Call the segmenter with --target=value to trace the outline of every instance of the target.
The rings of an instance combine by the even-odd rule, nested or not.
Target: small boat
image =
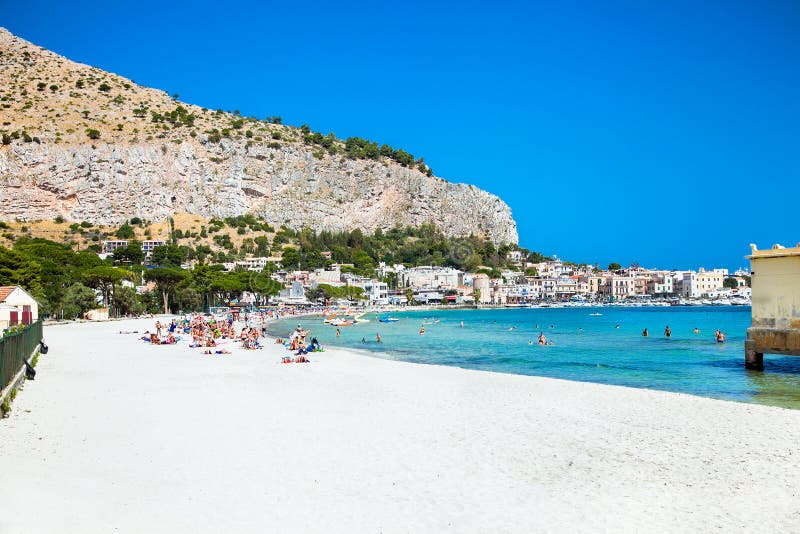
[[[340,327],[351,326],[356,322],[352,320],[343,319],[339,318],[335,318],[330,321],[331,326]]]
[[[379,317],[379,322],[383,323],[387,323],[398,322],[399,320],[400,319],[389,316]]]
[[[602,316],[602,313],[596,312],[594,313],[588,314],[591,316]]]

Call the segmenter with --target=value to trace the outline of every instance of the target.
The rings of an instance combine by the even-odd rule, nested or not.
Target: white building
[[[531,265],[536,269],[539,276],[546,277],[556,278],[569,275],[573,273],[574,268],[569,265],[565,265],[561,260],[557,260],[542,262]]]
[[[312,283],[332,285],[337,286],[342,284],[341,270],[337,268],[333,268],[330,270],[317,269],[309,274],[309,278]]]
[[[517,264],[521,264],[526,258],[526,255],[522,251],[518,250],[512,250],[507,253],[506,258],[507,260]]]
[[[300,282],[293,282],[290,288],[286,289],[280,291],[277,299],[279,302],[283,302],[287,304],[308,304],[308,301],[305,296],[305,292],[303,286]]]
[[[163,240],[146,240],[142,242],[142,249],[148,259],[154,248],[161,246],[166,246],[167,242]]]
[[[128,246],[130,242],[129,240],[105,240],[102,245],[102,254],[111,254],[118,248]],[[149,258],[153,249],[159,246],[166,246],[167,242],[164,240],[146,240],[141,243],[142,250],[145,254],[145,258]]]
[[[365,295],[368,299],[370,304],[379,305],[385,305],[389,303],[388,284],[376,280],[372,280],[364,286],[365,291]]]
[[[647,294],[655,296],[660,296],[671,295],[675,292],[672,275],[668,273],[659,273],[651,275],[647,282]]]
[[[38,303],[32,295],[19,286],[2,286],[0,289],[0,328],[4,329],[13,324],[29,324],[38,320]]]
[[[423,266],[404,269],[398,273],[401,286],[419,288],[456,288],[463,285],[463,272],[449,267],[441,267]]]
[[[105,240],[102,245],[102,254],[110,254],[114,252],[117,248],[126,247],[128,246],[129,242],[128,240]]]
[[[727,271],[723,269],[709,271],[705,271],[701,269],[700,272],[684,272],[679,280],[680,287],[678,288],[680,295],[686,298],[698,298],[722,288]]]
[[[241,268],[242,269],[255,272],[261,272],[266,266],[269,260],[267,257],[255,257],[251,258],[242,259],[235,262],[237,269]]]

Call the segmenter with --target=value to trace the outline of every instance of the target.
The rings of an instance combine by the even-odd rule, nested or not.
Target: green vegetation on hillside
[[[390,266],[399,263],[409,266],[429,265],[436,266],[448,266],[467,271],[479,271],[483,269],[494,274],[501,268],[509,266],[505,256],[511,249],[519,249],[516,245],[503,245],[496,247],[489,241],[478,237],[448,238],[432,225],[423,225],[417,228],[395,228],[385,232],[379,229],[372,234],[364,234],[359,228],[349,232],[317,232],[307,229],[297,232],[284,228],[277,233],[273,241],[273,248],[285,243],[296,243],[297,246],[283,247],[283,265],[287,268],[311,269],[322,268],[332,263],[353,264],[352,271],[367,276],[374,276],[374,271],[380,261]],[[330,261],[324,257],[323,252],[330,252]],[[532,255],[542,257],[537,252]],[[526,254],[528,250],[520,249]]]
[[[241,297],[245,291],[255,292],[262,303],[283,287],[270,276],[282,267],[286,270],[314,270],[340,263],[342,271],[377,278],[379,262],[390,266],[400,263],[408,267],[423,265],[448,266],[471,272],[482,272],[497,277],[501,269],[514,266],[505,259],[510,250],[521,250],[532,262],[546,259],[543,255],[510,245],[496,246],[486,239],[475,236],[449,238],[433,225],[382,230],[369,234],[358,229],[342,232],[295,230],[283,227],[276,230],[261,218],[248,214],[224,219],[194,219],[177,229],[174,221],[170,221],[167,244],[153,249],[146,267],[140,239],[151,239],[151,223],[135,217],[115,228],[98,228],[87,222],[65,224],[63,217],[58,217],[46,235],[65,240],[61,243],[33,235],[25,224],[0,222],[5,237],[12,243],[11,248],[0,247],[0,285],[23,285],[42,303],[41,314],[68,318],[76,317],[95,307],[108,306],[112,315],[199,309]],[[227,273],[221,264],[250,257],[270,257],[262,274],[240,270]],[[98,256],[100,240],[114,237],[128,240],[127,246],[117,248],[104,261]],[[139,286],[150,280],[156,287],[152,293],[137,294],[127,281]],[[341,292],[324,287],[321,292],[330,298],[341,298]],[[393,273],[387,273],[384,281],[396,288],[397,281]],[[194,270],[181,269],[192,261]],[[81,245],[72,238],[81,238]]]

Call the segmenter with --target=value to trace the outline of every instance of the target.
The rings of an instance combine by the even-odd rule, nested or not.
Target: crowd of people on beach
[[[145,331],[139,339],[151,345],[173,345],[184,339],[191,340],[188,344],[188,348],[201,348],[203,354],[233,354],[226,345],[237,346],[245,350],[256,350],[263,349],[266,336],[266,322],[284,317],[314,314],[317,309],[273,309],[246,313],[232,312],[221,317],[208,314],[190,314],[167,321],[157,320],[152,330]],[[308,333],[299,325],[286,341],[277,338],[276,343],[283,344],[295,357],[281,357],[281,363],[305,363],[310,361],[306,355],[311,352],[324,351],[316,338],[306,341]],[[120,331],[120,334],[137,334],[139,331]]]
[[[324,352],[316,337],[313,337],[309,343],[305,342],[308,336],[308,332],[302,328],[301,324],[298,324],[294,331],[290,334],[287,340],[280,338],[276,339],[276,344],[280,344],[293,353],[294,358],[288,355],[282,358],[282,363],[309,363],[310,361],[307,355],[313,352]]]

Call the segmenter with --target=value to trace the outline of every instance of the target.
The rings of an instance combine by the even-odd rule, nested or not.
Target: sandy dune
[[[184,345],[151,347],[117,331],[148,328],[152,320],[48,327],[45,336],[52,350],[40,359],[37,378],[18,395],[11,417],[0,422],[0,532],[472,532],[723,531],[798,532],[800,523],[800,412],[659,392],[394,362],[333,349],[315,356],[311,364],[277,364],[283,350],[276,347],[208,357]]]

